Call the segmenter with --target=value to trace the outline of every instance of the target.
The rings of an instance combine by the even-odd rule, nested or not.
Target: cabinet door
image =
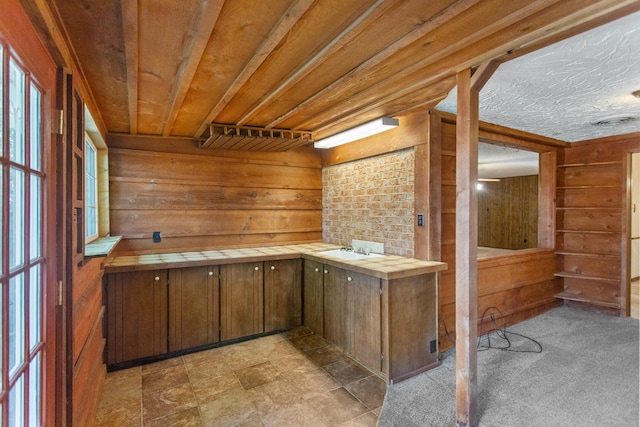
[[[112,364],[167,353],[167,270],[158,271],[143,271],[107,274],[107,363]]]
[[[290,259],[264,262],[264,308],[265,322],[264,326],[265,332],[290,329],[301,325],[302,309],[301,284],[301,259]]]
[[[381,310],[380,279],[370,276],[348,271],[347,276],[348,302],[348,322],[349,346],[345,350],[360,362],[373,369],[381,370],[381,356],[382,352],[381,339]]]
[[[172,351],[191,348],[219,342],[219,277],[217,265],[174,269],[169,271],[169,350]]]
[[[348,290],[346,284],[346,271],[340,268],[324,265],[324,300],[324,338],[333,343],[344,350],[350,347],[348,329]]]
[[[249,263],[230,264],[221,266],[220,296],[221,324],[221,341],[258,334],[264,331],[263,315],[264,311],[263,288],[263,262]]]
[[[323,325],[324,319],[324,290],[323,279],[324,273],[322,264],[311,260],[304,260],[303,297],[303,307],[304,325],[313,331],[316,335],[324,336],[324,329]]]

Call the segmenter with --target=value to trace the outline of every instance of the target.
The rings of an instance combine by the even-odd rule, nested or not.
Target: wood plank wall
[[[110,135],[107,139],[109,150],[111,234],[124,236],[116,251],[121,254],[184,251],[217,248],[303,243],[322,241],[322,171],[320,156],[310,151],[291,151],[283,153],[199,150],[193,140]],[[160,231],[162,240],[154,244],[152,237],[153,231]]]
[[[72,293],[73,297],[72,314],[72,354],[66,355],[73,358],[73,376],[72,392],[73,412],[72,417],[74,426],[82,426],[91,425],[98,406],[106,376],[106,366],[103,360],[103,352],[105,345],[102,324],[104,313],[104,309],[102,293],[102,258],[92,258],[75,269]]]
[[[556,259],[553,248],[543,249],[524,249],[505,256],[501,256],[478,260],[478,313],[479,319],[487,308],[495,307],[502,312],[507,325],[511,325],[535,316],[558,305],[555,295],[561,288],[559,281],[554,276],[556,269]],[[439,314],[440,349],[444,350],[452,346],[455,341],[455,267],[456,167],[455,120],[444,116],[440,124],[440,132],[434,132],[430,141],[431,145],[439,144],[441,172],[441,202],[440,206],[441,232],[441,261],[448,263],[449,269],[440,273],[439,294],[440,309]],[[529,150],[538,146],[530,140],[523,143]],[[492,127],[493,138],[499,138],[500,129]],[[482,327],[485,332],[491,326],[486,318]],[[519,142],[511,135],[507,140],[512,144]],[[556,149],[540,145],[539,151]]]
[[[628,315],[629,304],[628,293],[629,286],[628,243],[627,228],[630,220],[628,203],[629,193],[626,185],[629,172],[630,152],[640,152],[640,133],[620,137],[606,138],[574,143],[559,156],[557,196],[557,250],[559,257],[558,275],[564,281],[564,291],[559,295],[567,304],[618,315]]]
[[[487,247],[509,249],[522,249],[538,247],[538,175],[503,178],[496,182],[483,182],[483,189],[478,191],[478,245]]]

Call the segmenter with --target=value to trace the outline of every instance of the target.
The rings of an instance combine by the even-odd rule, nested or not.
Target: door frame
[[[0,36],[15,57],[19,58],[20,62],[42,89],[42,170],[44,178],[42,190],[42,212],[44,219],[42,226],[42,253],[44,258],[42,276],[42,331],[45,348],[43,352],[42,373],[41,423],[51,427],[56,421],[56,405],[65,398],[56,394],[56,382],[61,379],[56,373],[56,359],[60,346],[56,342],[56,330],[59,326],[56,321],[57,286],[56,281],[57,272],[56,261],[56,206],[57,192],[55,175],[56,161],[54,126],[56,114],[55,102],[56,96],[56,63],[45,46],[24,9],[18,0],[0,0],[0,10],[12,19],[0,20]]]

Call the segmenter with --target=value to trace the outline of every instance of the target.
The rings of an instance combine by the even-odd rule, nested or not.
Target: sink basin
[[[362,260],[383,257],[385,256],[383,254],[371,253],[368,255],[349,251],[345,251],[340,249],[331,250],[323,251],[318,252],[319,255],[328,256],[340,259],[347,260]]]

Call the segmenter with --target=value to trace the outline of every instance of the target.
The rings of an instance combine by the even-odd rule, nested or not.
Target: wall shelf
[[[582,280],[599,281],[611,283],[620,283],[620,278],[601,277],[599,276],[585,275],[577,273],[563,271],[561,272],[554,273],[554,276],[563,278],[580,279]]]
[[[610,161],[606,162],[597,162],[579,163],[567,164],[559,165],[556,167],[561,168],[584,167],[601,166],[606,166],[621,165],[621,161]]]
[[[556,298],[571,301],[589,304],[604,307],[616,309],[620,309],[620,303],[601,300],[579,294],[576,294],[568,292],[562,292],[555,295]]]

